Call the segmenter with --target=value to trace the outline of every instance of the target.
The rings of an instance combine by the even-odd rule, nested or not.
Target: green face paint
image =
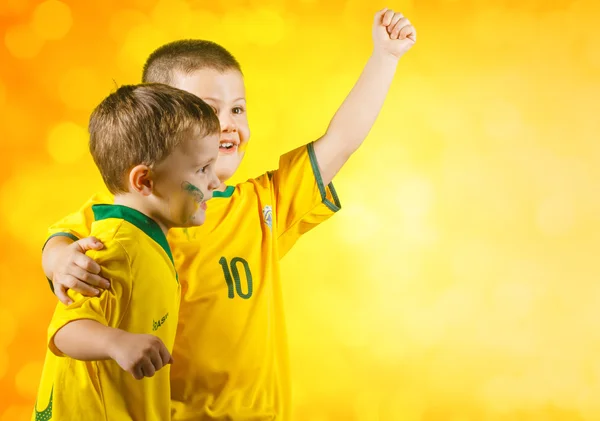
[[[187,193],[193,196],[196,202],[201,203],[204,199],[204,195],[202,191],[197,187],[186,181],[182,182],[182,189]]]

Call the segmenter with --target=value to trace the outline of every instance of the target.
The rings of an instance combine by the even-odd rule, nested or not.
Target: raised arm
[[[328,184],[351,156],[360,146],[369,133],[383,105],[393,79],[399,59],[416,43],[416,30],[404,15],[385,9],[376,13],[373,28],[373,35],[374,47],[373,52],[357,82],[334,116],[324,136],[317,140],[314,145],[315,154],[318,162],[324,184]]]

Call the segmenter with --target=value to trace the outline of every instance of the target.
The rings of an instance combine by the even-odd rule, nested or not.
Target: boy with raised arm
[[[158,48],[149,58],[144,68],[143,81],[168,83],[198,95],[214,108],[220,119],[221,132],[217,174],[221,182],[211,201],[206,225],[186,230],[172,230],[169,237],[183,289],[179,328],[173,354],[172,393],[173,420],[289,420],[291,415],[290,379],[279,261],[290,249],[300,236],[330,217],[341,207],[331,182],[336,174],[367,136],[383,105],[400,59],[416,42],[416,30],[403,15],[384,9],[375,15],[373,26],[373,52],[356,84],[334,116],[323,136],[281,156],[277,169],[234,186],[225,184],[241,163],[250,134],[247,118],[244,82],[239,63],[223,48],[213,43],[193,40],[177,41]],[[51,227],[51,238],[44,251],[43,264],[45,272],[52,281],[58,298],[65,301],[64,290],[74,288],[91,294],[107,280],[99,276],[96,264],[81,253],[83,248],[103,246],[90,236],[89,226],[94,219],[90,204],[107,202],[111,198],[98,195],[82,210]]]

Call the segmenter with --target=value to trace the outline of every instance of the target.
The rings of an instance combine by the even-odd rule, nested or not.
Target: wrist
[[[121,344],[125,342],[125,337],[130,333],[116,328],[108,328],[110,329],[104,339],[104,345],[105,352],[108,357],[113,360],[117,360],[117,355]]]
[[[400,57],[394,55],[388,52],[379,50],[374,50],[371,55],[371,59],[382,65],[396,67],[399,61]]]

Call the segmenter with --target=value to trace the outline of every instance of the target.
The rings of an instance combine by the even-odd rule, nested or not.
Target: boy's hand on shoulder
[[[417,33],[415,28],[403,14],[394,12],[393,10],[383,9],[375,14],[373,29],[374,50],[377,53],[390,56],[398,59],[404,55],[416,42]]]
[[[172,357],[161,339],[156,336],[148,334],[134,334],[120,330],[119,333],[112,338],[110,357],[124,370],[130,373],[135,379],[140,380],[145,377],[153,377],[156,371],[173,362]]]
[[[109,288],[110,284],[107,280],[100,276],[101,268],[97,263],[85,254],[87,250],[101,250],[104,246],[99,240],[94,237],[86,237],[75,242],[63,248],[57,254],[55,268],[52,277],[52,281],[55,294],[63,304],[68,305],[72,303],[72,301],[67,294],[67,290],[70,289],[83,295],[92,297],[100,294],[99,288]]]

